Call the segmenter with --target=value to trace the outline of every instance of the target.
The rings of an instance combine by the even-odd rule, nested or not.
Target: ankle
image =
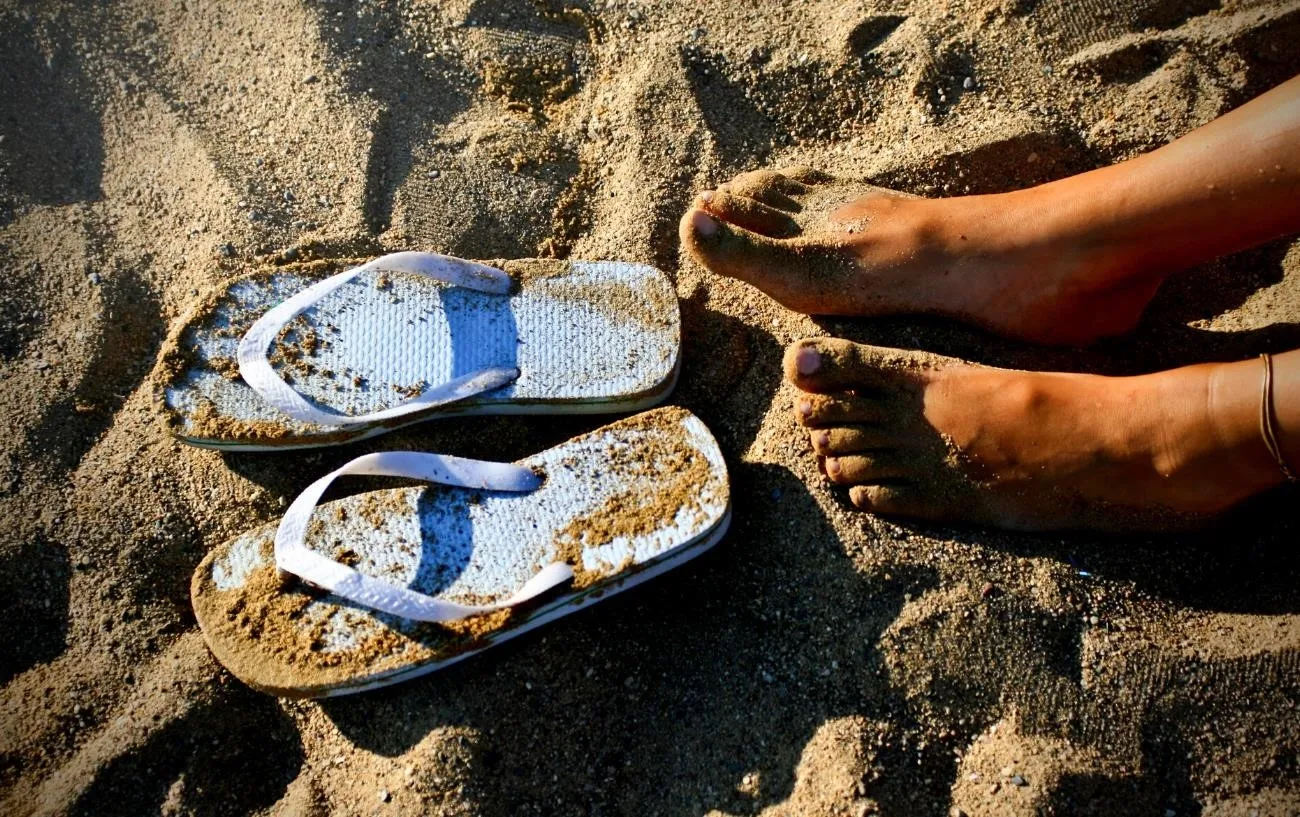
[[[1163,274],[1142,262],[1141,251],[1124,232],[1116,227],[1113,217],[1107,212],[1105,192],[1086,182],[1084,177],[1071,178],[1003,195],[1006,227],[1013,246],[1026,257],[1039,259],[1035,266],[1054,271],[1058,282],[1076,290],[1110,289],[1132,283],[1139,279],[1161,279]]]
[[[1262,363],[1256,359],[1232,363],[1195,365],[1184,370],[1201,381],[1203,413],[1201,421],[1209,431],[1208,445],[1213,447],[1201,455],[1208,460],[1213,460],[1222,471],[1224,482],[1231,482],[1243,497],[1260,492],[1281,483],[1285,478],[1268,448],[1260,426],[1259,410],[1262,393]],[[1189,440],[1195,440],[1195,432],[1187,434]]]
[[[943,247],[951,258],[974,260],[1006,259],[1025,247],[1048,242],[1049,236],[1039,234],[1038,225],[1026,224],[1024,190],[1008,193],[974,195],[948,198],[916,200],[919,215],[916,223],[921,226],[923,236],[934,245]]]

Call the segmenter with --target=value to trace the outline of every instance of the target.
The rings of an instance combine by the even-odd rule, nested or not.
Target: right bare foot
[[[679,235],[694,258],[711,271],[749,282],[789,308],[806,313],[868,316],[927,313],[957,318],[1008,336],[1048,343],[1082,344],[1132,329],[1167,271],[1151,274],[1135,269],[1135,257],[1097,233],[1074,209],[1053,206],[1061,184],[1045,195],[1039,188],[1014,193],[941,199],[918,198],[859,183],[843,182],[805,168],[785,172],[755,171],[700,195],[681,221]]]
[[[1258,360],[1186,367],[1137,377],[1117,378],[1078,374],[1025,372],[977,366],[955,359],[821,338],[797,342],[785,354],[786,377],[804,393],[796,401],[796,420],[810,429],[812,444],[830,481],[846,487],[855,506],[879,513],[952,521],[970,521],[1017,529],[1166,529],[1204,520],[1284,479],[1268,450],[1259,426],[1262,365]],[[1297,427],[1300,352],[1276,357],[1276,414],[1284,447],[1295,457],[1294,431]]]

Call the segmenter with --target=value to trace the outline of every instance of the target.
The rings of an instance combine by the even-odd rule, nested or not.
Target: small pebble
[[[953,806],[949,813],[949,817],[967,817],[966,812],[959,807]]]
[[[387,803],[391,798],[390,793],[385,789],[381,789],[378,793],[378,799],[382,802]]]
[[[1026,786],[1027,782],[1023,776],[1018,774],[1011,777],[1010,782],[1014,785],[1020,787]]]
[[[96,285],[101,284],[101,276],[97,273],[91,272],[88,277],[91,284]]]
[[[306,84],[310,84],[317,83],[318,79],[317,75],[313,74],[309,74],[302,80]]]
[[[222,257],[230,258],[234,256],[236,251],[234,245],[230,243],[226,243],[221,246],[219,251]]]
[[[973,78],[968,76],[963,81],[962,85],[963,89],[968,90],[972,89],[974,85]]]
[[[1089,616],[1089,623],[1094,626],[1099,625],[1099,618],[1095,615]]]
[[[431,170],[426,173],[427,177],[431,179],[436,179],[440,177],[440,170]]]

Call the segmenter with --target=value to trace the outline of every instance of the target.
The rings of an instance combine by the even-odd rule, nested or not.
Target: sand
[[[1262,497],[1205,532],[1164,537],[1016,536],[983,530],[902,525],[854,512],[820,478],[779,377],[782,347],[818,332],[1023,368],[1135,373],[1206,359],[1239,359],[1300,346],[1300,243],[1282,240],[1169,280],[1135,334],[1085,350],[1037,349],[936,320],[812,321],[690,263],[678,248],[676,220],[695,193],[755,166],[800,165],[929,197],[1015,188],[1121,159],[1170,141],[1300,70],[1300,2],[909,0],[874,3],[588,2],[251,0],[223,10],[200,2],[7,3],[0,84],[0,510],[4,635],[0,639],[0,814],[859,815],[1208,814],[1290,814],[1300,810],[1300,538],[1293,490]],[[378,693],[319,703],[286,703],[245,689],[208,656],[188,603],[189,575],[211,546],[278,516],[288,499],[322,473],[365,451],[405,447],[514,460],[603,423],[603,418],[472,418],[418,426],[352,447],[293,454],[221,455],[172,442],[151,399],[150,373],[168,330],[203,291],[263,260],[292,257],[301,246],[332,257],[422,248],[473,258],[565,257],[652,262],[675,277],[685,323],[684,369],[675,399],[712,427],[732,465],[734,530],[709,556],[635,591],[436,675]]]

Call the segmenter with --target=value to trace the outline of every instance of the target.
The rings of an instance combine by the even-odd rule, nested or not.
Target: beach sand
[[[0,264],[0,616],[0,814],[864,815],[1293,814],[1300,810],[1300,535],[1293,489],[1258,498],[1206,532],[1165,537],[1033,536],[892,522],[856,512],[820,478],[779,373],[782,346],[804,335],[831,334],[1009,366],[1125,373],[1300,347],[1300,242],[1279,241],[1171,278],[1134,334],[1084,350],[1031,348],[937,320],[818,321],[784,310],[747,285],[710,276],[682,255],[676,221],[695,193],[754,167],[800,164],[929,197],[1012,189],[1123,159],[1166,143],[1300,71],[1300,2],[1129,0],[919,0],[762,3],[250,0],[223,11],[197,0],[6,3],[0,4]],[[684,315],[684,371],[673,401],[697,413],[715,432],[733,469],[734,530],[712,553],[659,580],[438,674],[379,692],[322,702],[285,702],[247,690],[209,657],[189,604],[190,574],[210,547],[271,519],[315,477],[366,451],[411,448],[495,459],[517,459],[601,424],[604,418],[489,418],[430,423],[349,447],[297,453],[222,455],[173,442],[152,402],[150,374],[167,333],[200,292],[268,258],[364,254],[419,248],[474,258],[547,256],[651,262],[674,276]]]

